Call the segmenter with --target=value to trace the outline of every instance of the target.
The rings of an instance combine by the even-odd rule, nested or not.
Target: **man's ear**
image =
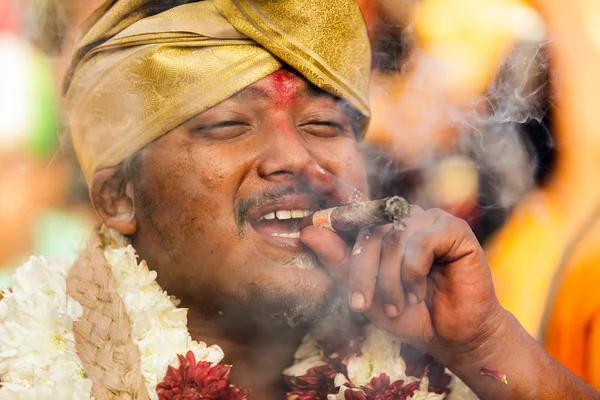
[[[136,229],[135,208],[133,188],[133,183],[126,177],[122,167],[118,166],[100,170],[94,174],[90,188],[90,196],[97,215],[101,218],[105,225],[116,230],[122,234],[127,235],[135,233]]]

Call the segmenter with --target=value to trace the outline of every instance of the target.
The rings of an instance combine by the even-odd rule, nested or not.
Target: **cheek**
[[[363,158],[357,143],[352,140],[348,139],[346,143],[331,146],[326,153],[321,156],[321,166],[340,178],[344,182],[364,193],[368,195],[368,187],[366,179],[365,168]]]
[[[234,205],[242,183],[252,168],[256,154],[249,150],[253,147],[242,141],[233,143],[221,143],[214,145],[196,142],[186,139],[180,139],[177,146],[169,145],[148,155],[146,159],[149,169],[147,184],[154,189],[147,195],[152,197],[153,209],[157,211],[155,216],[144,213],[146,219],[160,219],[159,226],[168,231],[180,230],[186,237],[209,242],[218,248],[235,240],[231,237],[237,232],[234,209]]]

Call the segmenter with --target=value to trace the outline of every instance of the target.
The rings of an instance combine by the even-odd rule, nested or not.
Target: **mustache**
[[[237,226],[240,233],[242,232],[246,222],[250,220],[250,210],[260,204],[268,203],[276,201],[281,198],[291,195],[295,195],[308,194],[315,197],[319,204],[322,203],[314,192],[305,187],[291,186],[274,186],[257,193],[253,194],[237,202],[234,207],[234,214]]]

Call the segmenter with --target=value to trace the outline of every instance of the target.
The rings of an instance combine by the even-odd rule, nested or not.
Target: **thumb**
[[[308,226],[301,231],[300,236],[300,240],[311,250],[316,254],[320,262],[327,270],[333,278],[347,285],[349,277],[350,250],[342,239],[332,231],[318,227],[312,226]]]

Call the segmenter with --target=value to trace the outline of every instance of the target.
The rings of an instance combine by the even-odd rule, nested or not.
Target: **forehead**
[[[279,101],[286,100],[290,100],[295,97],[325,97],[334,100],[339,100],[336,96],[330,94],[318,88],[296,72],[285,69],[281,69],[256,82],[237,93],[233,95],[230,99],[249,99],[254,100],[259,98],[270,99]]]

